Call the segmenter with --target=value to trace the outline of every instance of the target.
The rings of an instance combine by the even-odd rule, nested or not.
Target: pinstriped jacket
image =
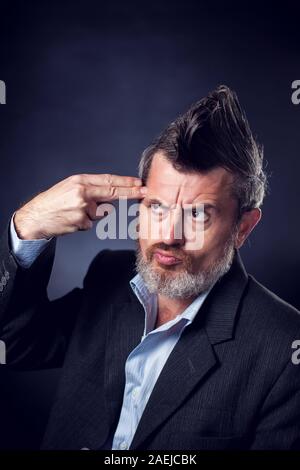
[[[292,362],[292,343],[300,337],[300,317],[298,311],[261,285],[246,270],[237,250],[231,268],[213,287],[192,324],[187,327],[169,357],[157,381],[141,418],[130,448],[136,450],[300,449],[300,367]],[[82,289],[77,287],[59,299],[50,302],[47,295],[47,287],[55,253],[55,238],[28,270],[17,264],[11,252],[7,227],[0,241],[0,339],[5,342],[7,351],[6,366],[23,370],[62,367],[62,375],[43,442],[43,449],[106,449],[110,447],[120,414],[125,383],[124,366],[129,354],[141,340],[144,324],[144,310],[128,284],[134,274],[135,252],[128,250],[102,250],[93,260],[85,277]]]

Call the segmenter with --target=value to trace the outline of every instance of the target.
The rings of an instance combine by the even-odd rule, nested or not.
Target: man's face
[[[194,172],[188,173],[178,172],[159,151],[153,158],[147,182],[148,193],[140,205],[140,236],[138,242],[138,269],[149,285],[151,289],[171,297],[186,297],[193,296],[209,287],[222,274],[228,270],[234,253],[237,202],[232,193],[233,175],[220,167],[205,173]],[[197,230],[201,232],[201,236],[193,237]],[[181,222],[181,231],[177,228]],[[157,227],[162,228],[158,233]],[[155,228],[153,238],[153,224]],[[186,206],[189,210],[185,211]]]

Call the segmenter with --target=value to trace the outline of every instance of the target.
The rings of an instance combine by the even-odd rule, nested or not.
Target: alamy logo
[[[6,104],[6,86],[4,81],[0,80],[0,104]]]
[[[300,340],[294,340],[292,344],[291,348],[296,350],[295,351],[292,355],[292,363],[295,365],[299,365],[300,363]]]
[[[6,346],[4,341],[2,340],[0,340],[0,364],[6,364]]]
[[[300,103],[300,80],[294,80],[291,86],[292,90],[294,90],[291,96],[291,100],[294,105],[299,105]]]
[[[103,218],[97,223],[96,230],[96,234],[98,238],[102,240],[111,239],[128,239],[128,237],[133,240],[142,239],[149,239],[153,240],[170,239],[171,235],[176,239],[180,239],[184,236],[186,243],[186,250],[199,249],[203,247],[204,241],[204,226],[206,219],[205,205],[202,203],[186,203],[182,205],[177,203],[174,204],[169,207],[156,202],[147,207],[141,207],[140,203],[131,204],[128,208],[127,198],[123,198],[118,200],[119,212],[119,217],[117,218],[116,208],[113,204],[107,203],[100,204],[97,209],[97,216]],[[132,219],[128,225],[128,218]]]

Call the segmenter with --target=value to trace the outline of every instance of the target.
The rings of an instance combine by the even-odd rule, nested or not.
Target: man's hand
[[[121,198],[140,199],[145,196],[146,190],[139,178],[107,174],[82,174],[71,176],[58,183],[49,189],[39,194],[15,212],[14,220],[15,228],[19,238],[29,240],[52,237],[70,233],[80,230],[87,230],[93,227],[93,221],[99,219],[96,213],[98,204],[102,202],[107,202]]]

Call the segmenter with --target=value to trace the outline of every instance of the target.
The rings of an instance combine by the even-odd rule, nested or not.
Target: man
[[[220,86],[178,118],[144,151],[140,164],[140,179],[113,175],[78,175],[70,177],[37,196],[16,211],[2,239],[0,251],[2,270],[1,315],[2,335],[7,347],[7,364],[23,369],[63,367],[62,377],[43,443],[44,449],[212,449],[296,449],[300,441],[300,370],[292,361],[292,344],[300,335],[300,313],[265,288],[246,272],[238,251],[260,219],[266,184],[262,151],[254,139],[244,113],[234,92],[225,86]],[[90,228],[98,217],[97,208],[99,203],[125,197],[140,199],[139,234],[136,254],[129,250],[102,250],[91,263],[82,289],[76,288],[62,298],[50,302],[46,291],[53,261],[56,236]],[[186,215],[183,230],[177,230],[183,211]],[[159,238],[153,236],[153,228],[158,228]],[[201,232],[200,240],[194,235]]]

